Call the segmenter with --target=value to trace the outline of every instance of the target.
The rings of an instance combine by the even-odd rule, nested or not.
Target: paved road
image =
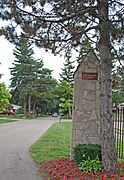
[[[53,118],[51,117],[49,118],[44,118],[32,120],[20,120],[16,122],[12,123],[2,124],[0,126],[0,180],[40,180],[42,179],[38,173],[35,164],[31,158],[28,152],[29,147],[38,139],[42,136],[47,129],[55,122],[57,122],[57,118]]]

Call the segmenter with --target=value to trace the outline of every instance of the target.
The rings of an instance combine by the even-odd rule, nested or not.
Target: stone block
[[[81,141],[81,130],[75,130],[75,137],[76,135],[75,139],[78,141]]]
[[[97,70],[95,69],[97,69],[97,65],[96,64],[92,62],[88,62],[88,68],[93,69]]]
[[[83,105],[83,109],[87,111],[88,109],[89,112],[95,108],[95,102],[90,102],[88,103]]]
[[[94,91],[87,91],[87,94],[86,99],[90,101],[95,101],[96,97],[96,92]]]
[[[98,134],[98,125],[95,121],[95,120],[90,121],[92,120],[86,122],[84,127],[83,130],[84,134],[86,134],[90,136],[90,134],[94,135],[92,134]]]
[[[97,113],[96,115],[96,110],[95,109],[91,111],[90,114],[90,115],[88,120],[94,120],[98,118]]]
[[[93,73],[97,73],[97,70],[95,69],[89,69],[87,66],[84,71],[84,72],[91,73],[92,72]]]
[[[89,80],[84,80],[84,90],[95,90],[96,89],[96,85],[95,81]]]

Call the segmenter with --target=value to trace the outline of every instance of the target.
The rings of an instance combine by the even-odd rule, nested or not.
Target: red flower
[[[55,170],[54,172],[53,170],[52,175],[55,176],[56,174]]]
[[[67,177],[69,176],[65,175],[62,180],[67,180],[69,178]]]
[[[100,179],[101,180],[107,180],[107,174],[105,172]]]
[[[66,164],[69,165],[71,163],[68,161],[66,161]]]
[[[96,180],[97,176],[96,174],[92,174],[91,176],[94,180],[95,178]]]
[[[65,173],[63,170],[59,173],[62,175],[66,174]]]
[[[65,171],[68,172],[69,170],[69,168],[66,168]]]
[[[52,158],[51,160],[50,158],[48,162],[52,162]]]
[[[56,175],[53,177],[57,180],[60,179],[60,176]]]
[[[124,178],[123,177],[119,177],[118,180],[124,180]]]
[[[81,175],[80,180],[85,180],[84,176],[82,176]]]
[[[61,161],[58,159],[56,159],[55,162],[59,164],[61,164]]]
[[[58,165],[54,168],[59,169],[61,167]]]
[[[47,168],[48,167],[46,163],[43,163],[42,166],[43,168]]]
[[[105,173],[102,174],[102,173],[98,171],[94,171],[93,175],[92,173],[91,175],[88,171],[82,175],[82,171],[78,169],[78,168],[74,163],[69,161],[65,159],[59,159],[53,160],[51,159],[47,162],[45,162],[41,164],[42,168],[47,172],[48,176],[51,179],[58,180],[62,179],[60,180],[87,180],[85,179],[89,180],[94,179],[94,180],[98,178],[100,180],[108,180],[107,174]],[[118,174],[115,175],[114,173],[110,174],[109,180],[124,180],[124,174],[120,174],[124,172],[124,165],[123,163],[119,163],[118,165],[119,169],[120,170]]]
[[[49,169],[47,170],[49,174],[52,173],[52,169]]]
[[[75,166],[74,171],[78,172],[80,170],[76,167]]]
[[[117,176],[114,174],[109,175],[112,177],[113,177]]]
[[[76,173],[75,172],[74,177],[78,178],[76,177],[80,176]]]
[[[90,174],[87,170],[87,172],[85,172],[85,175],[90,176]]]
[[[73,172],[68,172],[67,174],[69,177],[72,173]]]

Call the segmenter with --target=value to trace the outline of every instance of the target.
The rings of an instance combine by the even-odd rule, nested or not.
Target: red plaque
[[[98,73],[82,73],[82,79],[85,80],[98,80]]]

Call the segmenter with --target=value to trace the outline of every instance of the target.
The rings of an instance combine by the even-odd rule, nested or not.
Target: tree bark
[[[28,112],[30,112],[31,108],[31,95],[29,93],[28,105]]]
[[[118,169],[117,162],[117,157],[115,144],[114,129],[114,125],[112,115],[112,85],[111,72],[112,68],[111,53],[111,47],[109,31],[108,9],[108,0],[98,0],[99,26],[100,38],[99,42],[99,46],[101,65],[100,63],[101,76],[100,80],[101,86],[101,105],[100,109],[101,109],[100,115],[101,131],[101,140],[102,156],[102,160],[105,172],[112,172],[117,173]]]
[[[34,100],[33,106],[33,110],[35,113],[36,104],[37,100]]]
[[[26,97],[24,97],[24,114],[26,114]]]
[[[68,112],[70,118],[72,115],[71,111],[71,107],[69,105],[69,109]]]

